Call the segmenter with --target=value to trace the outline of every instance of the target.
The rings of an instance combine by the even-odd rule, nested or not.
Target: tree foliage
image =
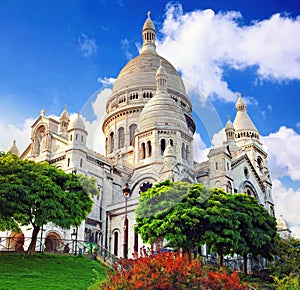
[[[211,190],[211,195],[204,206],[205,206],[205,218],[203,221],[207,226],[207,230],[205,231],[204,238],[205,242],[210,246],[210,250],[218,253],[218,260],[219,266],[222,266],[223,260],[224,255],[234,254],[237,251],[239,243],[241,243],[241,238],[239,234],[239,221],[236,217],[237,213],[233,205],[234,195],[230,194],[226,194],[222,189],[217,189],[215,188]]]
[[[265,208],[253,197],[243,193],[237,194],[226,193],[221,189],[212,189],[212,194],[205,205],[207,214],[205,222],[208,224],[208,229],[205,234],[205,240],[211,246],[211,250],[216,251],[219,256],[219,263],[221,266],[223,256],[235,253],[244,256],[244,272],[247,273],[247,255],[251,253],[255,257],[261,256],[270,259],[275,252],[274,245],[277,234],[275,218],[271,216]]]
[[[89,179],[83,176],[68,174],[61,170],[47,163],[36,163],[32,161],[19,159],[16,155],[10,153],[4,154],[2,153],[0,157],[0,213],[1,217],[0,226],[0,230],[20,230],[20,226],[26,226],[31,225],[33,230],[31,243],[28,250],[28,254],[34,254],[38,232],[45,223],[51,222],[63,228],[70,228],[70,226],[78,226],[86,217],[92,208],[93,202],[88,193],[81,184],[85,184],[85,188],[95,188],[90,192],[94,193],[98,190],[95,187],[95,180]]]
[[[241,243],[239,243],[237,253],[243,256],[244,260],[244,272],[247,273],[247,257],[249,253],[256,258],[261,257],[271,260],[276,253],[275,246],[275,242],[278,236],[276,226],[276,219],[270,215],[268,211],[252,196],[243,193],[233,195],[234,199],[233,200],[236,211],[236,218],[240,221],[239,230],[239,234],[241,237]]]
[[[150,243],[160,237],[165,238],[171,246],[178,249],[181,248],[191,256],[193,249],[197,246],[207,243],[212,251],[218,252],[219,266],[222,266],[223,255],[238,254],[243,255],[245,262],[245,272],[247,272],[247,255],[250,253],[256,257],[261,256],[269,259],[274,252],[274,240],[276,236],[276,221],[263,206],[258,204],[257,200],[253,197],[243,194],[237,194],[225,193],[223,189],[212,188],[208,190],[201,184],[191,184],[183,182],[175,182],[165,181],[158,184],[141,194],[139,204],[136,210],[136,222],[135,231],[140,234],[144,242]]]
[[[191,184],[183,182],[177,182],[173,183],[169,181],[158,183],[158,184],[141,194],[138,206],[136,210],[136,222],[135,231],[139,232],[144,242],[148,242],[155,241],[157,237],[164,237],[172,247],[179,249],[180,248],[189,253],[190,258],[195,246],[199,245],[203,234],[205,230],[205,225],[202,221],[204,216],[203,203],[208,199],[208,192],[202,184]]]
[[[285,276],[298,276],[300,280],[300,240],[291,236],[285,239],[279,238],[276,239],[275,249],[277,254],[276,260],[270,268],[273,274],[281,278]]]

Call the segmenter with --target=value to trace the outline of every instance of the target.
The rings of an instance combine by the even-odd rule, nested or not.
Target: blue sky
[[[226,123],[228,113],[234,120],[237,92],[242,93],[248,105],[248,112],[261,134],[265,148],[269,153],[269,164],[272,176],[277,215],[283,214],[294,230],[300,237],[300,218],[298,210],[300,202],[300,154],[298,150],[300,143],[300,118],[299,114],[300,74],[300,4],[298,0],[235,1],[231,0],[181,1],[177,2],[157,1],[59,0],[46,1],[34,0],[2,0],[0,7],[0,32],[2,37],[0,50],[0,149],[7,150],[15,138],[21,151],[30,143],[29,127],[44,108],[47,115],[60,115],[66,103],[70,113],[81,112],[86,113],[88,127],[98,133],[102,116],[105,93],[100,99],[97,94],[107,82],[112,82],[126,63],[138,54],[141,43],[141,29],[149,9],[157,31],[157,51],[177,68],[190,89],[195,111],[199,118],[196,142],[199,160],[208,151],[211,144],[221,142],[220,130]],[[98,150],[97,143],[100,139],[95,134],[90,146]],[[209,109],[199,108],[204,101],[209,105]],[[211,108],[213,113],[206,114]]]

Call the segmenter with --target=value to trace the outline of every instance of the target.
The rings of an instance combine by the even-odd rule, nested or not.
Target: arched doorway
[[[23,252],[24,250],[24,244],[25,238],[23,233],[18,233],[12,232],[10,235],[8,240],[7,241],[7,246],[8,250],[16,251],[17,252]]]
[[[55,232],[50,232],[46,235],[45,242],[45,247],[44,251],[47,252],[57,252],[62,250],[62,240],[60,236],[60,235]]]

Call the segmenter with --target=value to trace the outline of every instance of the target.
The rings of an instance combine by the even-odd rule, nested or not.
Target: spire
[[[157,95],[160,92],[167,92],[167,78],[166,71],[163,65],[163,61],[164,60],[160,59],[160,65],[158,69],[157,68],[156,79],[156,87]]]
[[[246,104],[241,95],[242,94],[238,94],[238,99],[236,105],[236,111],[237,113],[235,119],[233,123],[235,131],[235,139],[246,139],[244,138],[250,139],[254,138],[255,139],[259,139],[259,133],[256,127],[249,116],[247,112],[247,108]]]
[[[242,98],[241,94],[239,92],[238,94],[238,100],[236,104],[236,110],[242,112],[246,112],[246,106],[247,108],[246,104]]]
[[[230,119],[230,115],[228,115],[228,120],[225,127],[225,130],[227,141],[235,139],[234,138],[234,133],[235,131],[234,126]]]
[[[18,156],[20,156],[19,150],[18,149],[16,145],[16,140],[13,140],[13,144],[8,150],[8,152],[10,152]]]
[[[156,53],[156,47],[155,43],[156,33],[155,27],[150,17],[150,11],[148,11],[148,17],[145,22],[142,30],[143,44],[142,49],[142,53],[145,52],[152,52]]]
[[[70,120],[69,115],[66,108],[68,107],[65,104],[64,109],[60,116],[59,121],[60,122],[59,127],[59,132],[63,137],[67,137],[67,133],[68,127]]]

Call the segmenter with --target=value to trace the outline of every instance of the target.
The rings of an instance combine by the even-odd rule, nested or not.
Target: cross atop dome
[[[154,24],[150,17],[151,12],[149,10],[147,13],[148,17],[145,22],[142,31],[143,41],[142,52],[148,51],[146,52],[152,52],[156,53],[156,48],[155,44],[156,32]]]

